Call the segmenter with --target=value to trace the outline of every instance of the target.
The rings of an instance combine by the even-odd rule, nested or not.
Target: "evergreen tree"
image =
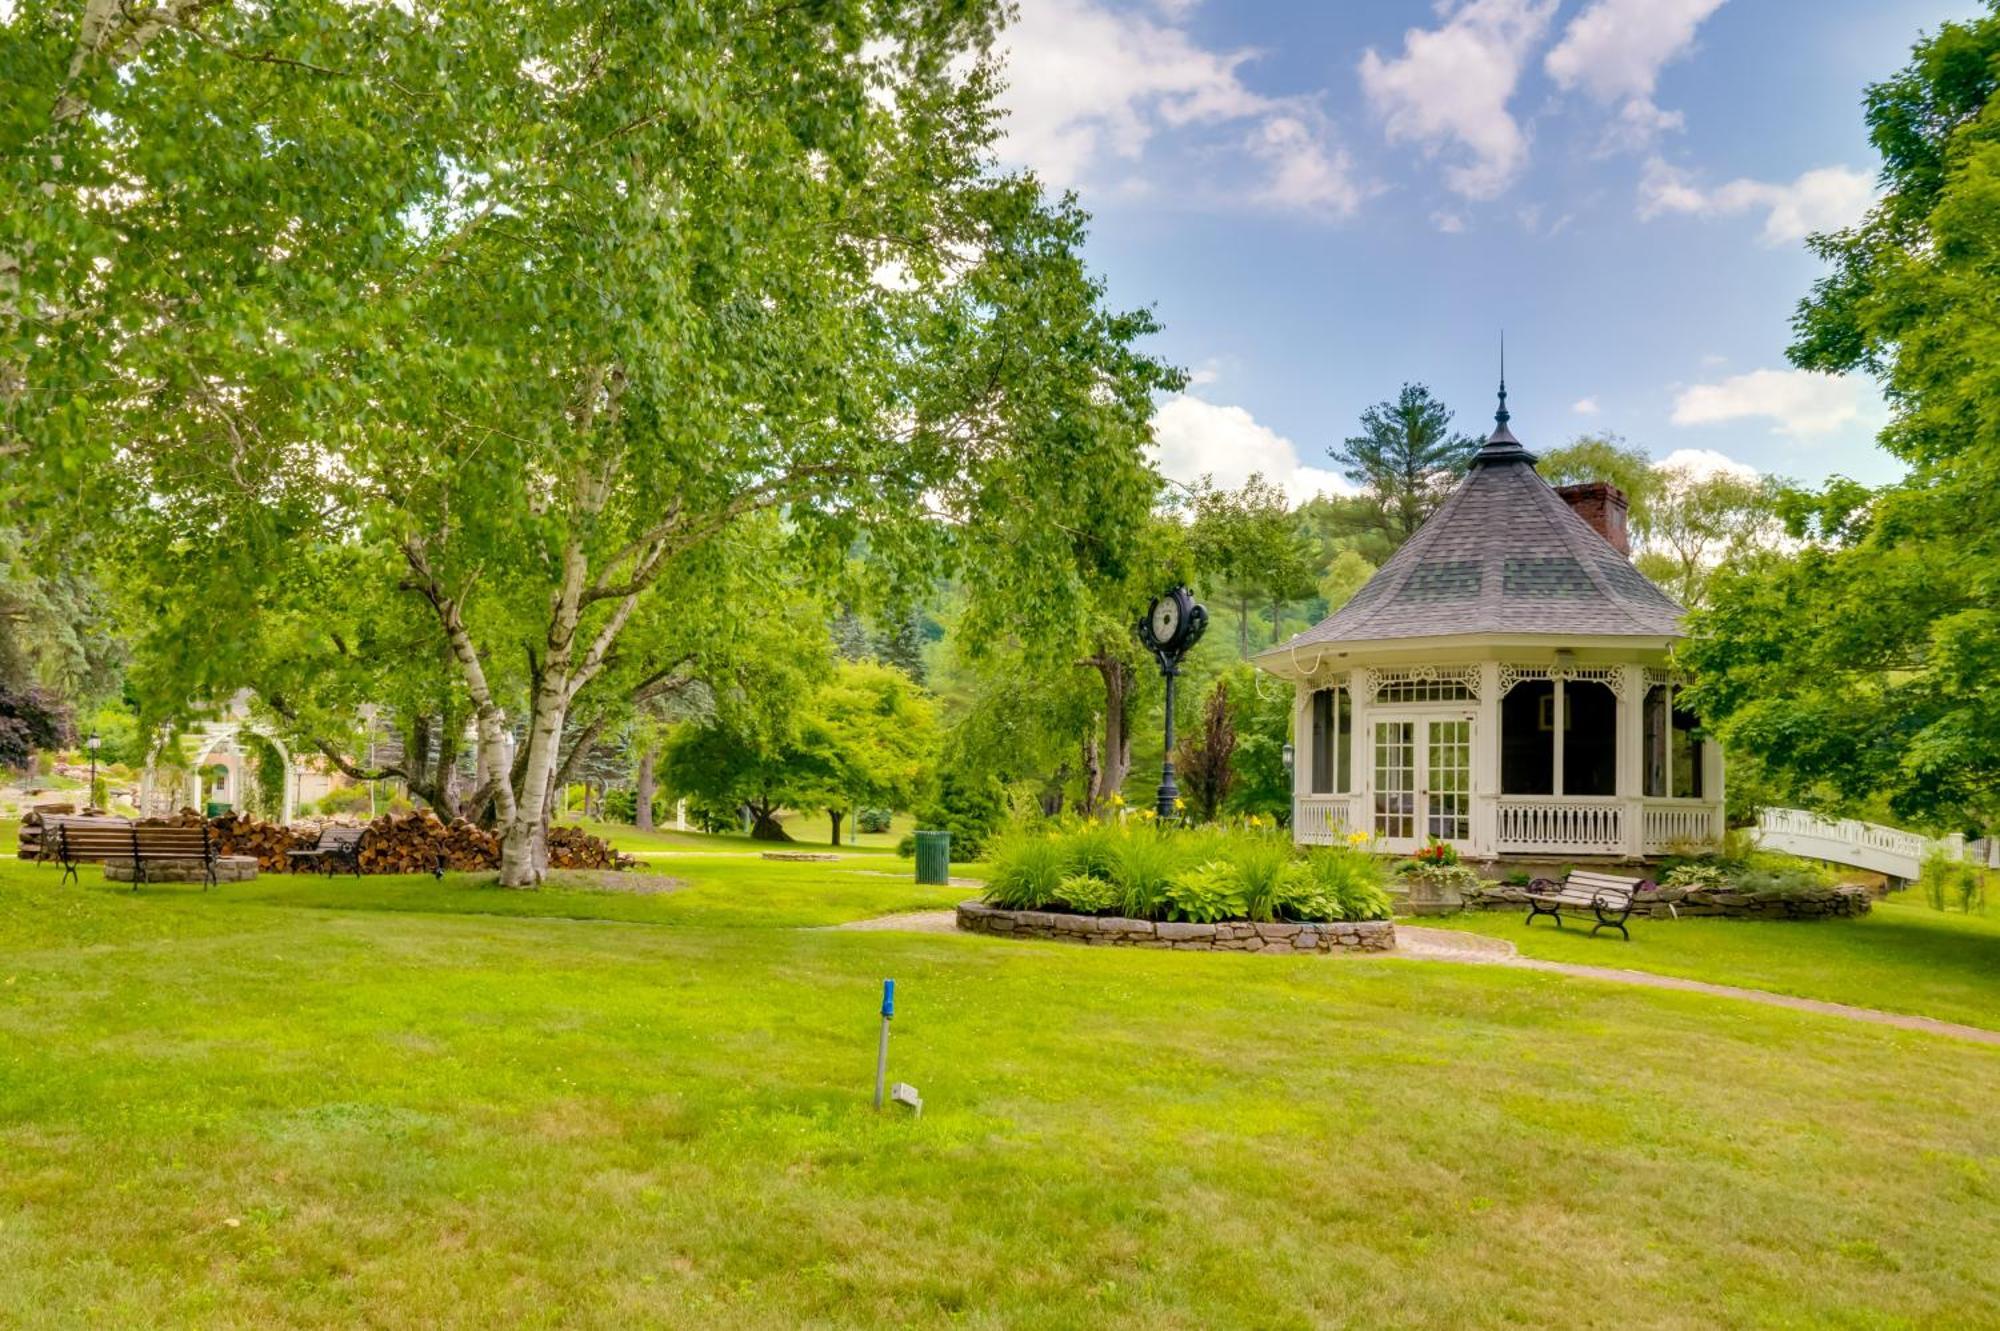
[[[1452,413],[1421,384],[1405,384],[1396,400],[1379,402],[1362,412],[1361,431],[1328,452],[1350,480],[1366,489],[1398,544],[1413,534],[1439,505],[1462,475],[1480,442],[1476,437],[1451,431]]]

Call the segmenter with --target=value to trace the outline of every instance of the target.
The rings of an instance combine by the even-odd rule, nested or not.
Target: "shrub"
[[[992,872],[983,896],[988,903],[1004,909],[1040,909],[1060,901],[1065,878],[1063,845],[1058,838],[1041,832],[1015,831],[996,838],[989,845]]]
[[[366,784],[357,783],[330,791],[316,803],[315,807],[320,814],[329,816],[362,812],[372,808],[371,792]]]
[[[1072,827],[1064,836],[1066,873],[1092,877],[1110,882],[1116,879],[1119,865],[1119,841],[1129,834],[1115,825],[1086,821]]]
[[[1664,886],[1695,890],[1719,890],[1727,888],[1730,884],[1727,873],[1721,865],[1711,862],[1694,861],[1677,865],[1667,871],[1662,880]]]
[[[1504,884],[1511,887],[1526,887],[1532,885],[1533,877],[1527,871],[1516,869],[1508,872],[1503,879]]]
[[[1007,815],[1004,792],[997,781],[990,778],[969,777],[948,769],[941,778],[937,798],[918,814],[918,828],[926,830],[942,830],[951,833],[951,856],[956,861],[969,861],[983,858],[987,842],[1004,823]],[[898,854],[914,855],[914,836],[906,836],[898,844]]]
[[[1984,913],[1985,903],[1986,873],[1980,868],[1972,864],[1950,859],[1940,852],[1934,852],[1923,862],[1920,880],[1926,899],[1933,909],[1942,911],[1955,907],[1965,913]]]
[[[1121,912],[1129,918],[1160,919],[1170,881],[1188,864],[1188,848],[1176,842],[1174,832],[1143,825],[1125,830],[1115,841],[1117,854],[1113,879],[1120,891]]]
[[[863,834],[880,834],[889,832],[892,820],[892,812],[886,809],[874,808],[864,808],[856,814],[857,829]]]
[[[1117,906],[1120,894],[1118,888],[1107,879],[1085,874],[1069,874],[1062,879],[1058,893],[1059,899],[1069,910],[1081,914],[1101,915]]]
[[[1162,897],[1167,919],[1197,923],[1210,923],[1220,920],[1241,917],[1244,913],[1244,902],[1239,889],[1237,868],[1224,861],[1216,860],[1176,872],[1165,882]]]
[[[1383,870],[1379,859],[1355,849],[1329,848],[1308,852],[1300,863],[1296,878],[1307,897],[1325,898],[1324,908],[1312,901],[1311,906],[1329,911],[1319,918],[1348,921],[1389,919],[1393,905],[1383,886]],[[1288,918],[1315,918],[1287,913]]]
[[[1456,891],[1462,894],[1477,891],[1481,882],[1473,870],[1463,865],[1421,861],[1406,861],[1398,867],[1398,876],[1404,881],[1425,886],[1440,891]]]
[[[1234,874],[1236,893],[1242,902],[1245,919],[1267,923],[1276,917],[1275,912],[1284,894],[1286,877],[1294,862],[1292,846],[1278,837],[1254,836],[1239,838],[1228,863]]]

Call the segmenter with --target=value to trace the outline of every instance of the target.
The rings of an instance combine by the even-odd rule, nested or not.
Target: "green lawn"
[[[749,852],[790,849],[830,852],[829,821],[824,813],[799,813],[787,811],[778,819],[798,845],[753,840],[743,833],[715,834],[673,831],[670,818],[666,827],[649,833],[628,824],[590,820],[569,820],[606,839],[621,850],[642,854],[663,851],[701,849]],[[851,829],[844,823],[840,853],[892,854],[898,841],[913,829],[915,820],[908,815],[895,815],[889,833],[862,833],[857,844],[850,844]]]
[[[2000,1323],[2000,1150],[1990,1109],[2000,1095],[2000,1056],[1980,1046],[1798,1013],[1494,968],[1380,961],[1116,951],[976,938],[787,928],[951,899],[898,878],[693,854],[653,862],[690,886],[661,896],[563,889],[511,894],[472,881],[267,879],[221,890],[56,888],[53,870],[0,863],[0,1326],[1311,1326],[1968,1326]],[[879,980],[900,981],[892,1073],[923,1088],[921,1121],[868,1111]]]
[[[1703,919],[1631,921],[1629,945],[1610,932],[1589,938],[1585,929],[1556,930],[1545,918],[1527,927],[1523,912],[1480,912],[1418,922],[1509,939],[1525,956],[1637,969],[1916,1014],[2000,1030],[2000,917],[1933,911],[1912,891],[1876,903],[1870,914],[1857,920],[1779,922]]]

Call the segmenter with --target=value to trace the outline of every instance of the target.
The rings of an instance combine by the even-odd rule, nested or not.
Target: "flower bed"
[[[990,849],[991,873],[984,903],[997,909],[1112,918],[1143,923],[1212,924],[1229,922],[1301,924],[1387,920],[1391,909],[1380,861],[1356,847],[1300,851],[1281,830],[1256,826],[1187,828],[1161,827],[1143,820],[1128,824],[1084,821],[1017,829],[996,839]]]
[[[1385,920],[1316,923],[1228,921],[1209,923],[1158,921],[1046,911],[1010,911],[975,902],[963,902],[956,910],[960,930],[997,936],[1043,939],[1096,945],[1181,950],[1259,952],[1291,954],[1388,951],[1394,948],[1394,925]]]

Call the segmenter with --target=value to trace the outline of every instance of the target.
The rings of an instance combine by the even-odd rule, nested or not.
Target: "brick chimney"
[[[1630,547],[1628,532],[1628,501],[1623,491],[1611,483],[1599,481],[1555,487],[1557,494],[1570,506],[1572,510],[1619,552],[1629,557]]]

